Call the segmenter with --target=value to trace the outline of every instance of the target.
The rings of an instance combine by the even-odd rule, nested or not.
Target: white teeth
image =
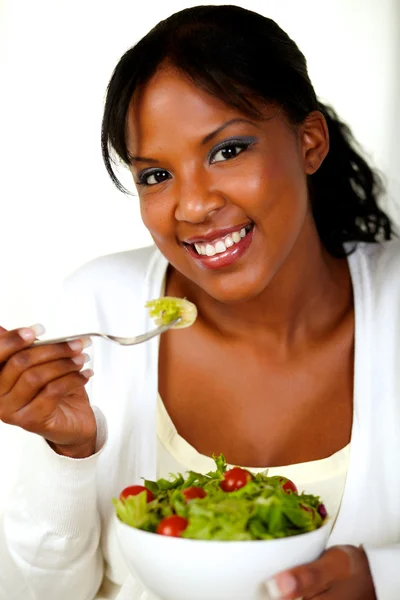
[[[225,243],[222,241],[218,241],[215,245],[215,249],[216,253],[220,253],[225,252],[227,248],[226,247]]]
[[[240,233],[238,232],[233,232],[232,234],[232,238],[233,242],[238,243],[241,239]]]
[[[235,244],[241,241],[241,239],[245,237],[248,232],[245,227],[240,230],[241,231],[236,231],[219,240],[212,243],[205,244],[199,243],[195,243],[194,246],[196,250],[199,255],[209,256],[213,256],[216,254],[225,252],[229,248]]]

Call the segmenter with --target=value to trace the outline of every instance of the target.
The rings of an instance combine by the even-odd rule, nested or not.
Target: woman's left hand
[[[312,599],[321,600],[376,600],[376,595],[367,557],[363,549],[353,546],[335,546],[326,551],[318,560],[280,573],[267,583],[267,588],[271,599],[289,600],[302,598],[306,600]]]

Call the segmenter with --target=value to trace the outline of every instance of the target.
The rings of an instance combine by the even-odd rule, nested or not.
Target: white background
[[[87,0],[4,0],[0,6],[0,203],[0,324],[8,328],[36,322],[38,306],[46,304],[53,288],[70,272],[95,256],[148,244],[151,240],[140,220],[137,198],[124,196],[113,187],[102,165],[99,138],[104,94],[110,75],[120,56],[156,23],[176,10],[193,5],[185,1]],[[400,224],[400,177],[399,168],[400,140],[400,2],[395,0],[250,0],[235,3],[275,19],[297,43],[308,59],[310,74],[318,95],[332,104],[351,127],[373,161],[385,174],[389,191],[387,201],[390,212]],[[0,469],[7,465],[6,473],[1,475],[0,505],[13,476],[14,462],[9,459],[14,452],[17,457],[17,443],[7,427],[0,425]],[[206,0],[209,5],[223,3]]]

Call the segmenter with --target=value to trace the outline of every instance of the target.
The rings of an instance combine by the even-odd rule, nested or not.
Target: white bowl
[[[129,568],[134,576],[147,588],[162,600],[268,600],[264,581],[283,570],[317,559],[325,549],[332,525],[330,518],[321,528],[311,532],[290,537],[271,540],[237,541],[205,541],[168,537],[135,529],[124,524],[115,516],[118,539]]]

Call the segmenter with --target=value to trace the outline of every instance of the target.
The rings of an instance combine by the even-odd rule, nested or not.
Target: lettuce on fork
[[[149,309],[150,315],[154,320],[157,326],[166,325],[180,317],[180,321],[174,325],[174,328],[183,328],[190,327],[195,321],[197,317],[197,309],[195,305],[189,301],[183,298],[171,297],[166,296],[161,298],[152,300],[146,302],[145,307]]]

